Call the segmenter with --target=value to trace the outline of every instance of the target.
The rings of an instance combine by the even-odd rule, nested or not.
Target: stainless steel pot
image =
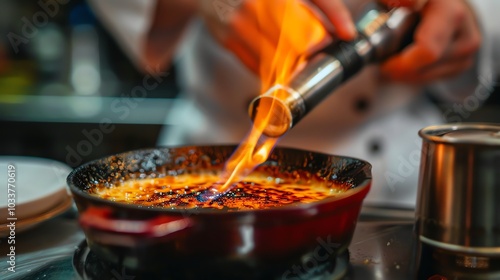
[[[500,125],[468,123],[433,126],[422,129],[419,133],[423,140],[419,187],[419,194],[416,213],[416,231],[421,242],[433,247],[438,248],[458,256],[456,262],[472,268],[489,267],[489,257],[500,258]]]

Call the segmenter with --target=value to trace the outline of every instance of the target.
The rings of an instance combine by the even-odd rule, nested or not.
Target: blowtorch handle
[[[305,114],[311,110],[339,86],[360,72],[367,65],[382,62],[391,56],[397,53],[412,42],[414,31],[418,22],[418,17],[417,13],[408,8],[401,7],[392,9],[388,11],[373,9],[364,16],[358,23],[358,37],[354,40],[349,42],[343,41],[338,41],[326,47],[312,56],[305,67],[291,78],[286,87],[295,92],[305,108],[301,111]],[[294,115],[294,124],[304,116],[302,115]],[[300,103],[295,101],[292,105]]]
[[[399,8],[394,8],[387,12],[382,12],[376,17],[370,21],[364,20],[357,24],[358,28],[358,37],[354,40],[349,42],[343,41],[339,41],[323,49],[321,52],[334,57],[339,61],[342,66],[343,77],[340,82],[344,82],[356,74],[365,66],[371,63],[377,63],[382,62],[391,56],[399,52],[413,42],[413,37],[418,21],[418,13],[408,8],[403,7]],[[365,17],[369,18],[369,12]],[[376,23],[376,28],[373,27]]]
[[[339,80],[340,83],[343,83],[356,74],[363,68],[365,63],[362,58],[358,53],[358,51],[355,46],[355,43],[365,39],[358,39],[353,42],[349,42],[341,41],[335,44],[329,46],[324,49],[323,52],[334,57],[334,58],[338,60],[342,68],[342,76]]]
[[[356,40],[349,42],[343,41],[339,41],[326,47],[312,56],[310,58],[306,66],[289,81],[288,88],[297,93],[295,96],[300,99],[304,107],[303,114],[311,110],[321,102],[335,89],[349,79],[359,73],[366,64],[370,63],[372,49],[367,39],[361,33]],[[294,124],[303,117],[297,114],[294,118]]]
[[[351,42],[338,41],[311,56],[304,68],[294,74],[286,84],[276,85],[253,100],[249,107],[249,115],[254,121],[259,104],[263,108],[274,108],[268,125],[264,130],[264,134],[270,137],[279,137],[283,135],[307,114],[312,110],[339,86],[361,71],[364,66],[383,61],[401,50],[412,41],[414,31],[418,21],[418,14],[413,10],[403,7],[386,10],[384,7],[375,6],[368,9],[357,23],[359,34],[358,38]]]

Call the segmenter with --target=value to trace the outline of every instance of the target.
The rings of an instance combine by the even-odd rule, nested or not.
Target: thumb
[[[380,2],[390,7],[410,7],[416,10],[420,10],[424,7],[428,0],[377,0]]]

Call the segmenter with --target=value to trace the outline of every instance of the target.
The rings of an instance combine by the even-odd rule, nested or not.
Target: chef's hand
[[[349,12],[342,0],[230,0],[224,1],[200,0],[201,13],[211,33],[227,48],[231,51],[249,68],[254,72],[263,75],[262,71],[273,67],[277,72],[276,61],[280,55],[298,58],[325,45],[331,40],[330,33],[343,40],[351,40],[355,38],[357,33]],[[296,66],[297,61],[289,61],[287,66]]]
[[[286,51],[290,57],[309,53],[325,45],[331,41],[330,33],[342,40],[353,40],[356,34],[350,13],[341,0],[272,0],[228,0],[226,5],[218,10],[215,3],[224,1],[200,0],[202,13],[212,34],[230,50],[238,56],[243,63],[256,73],[260,70],[269,68],[275,59],[276,51],[280,44],[280,52]],[[464,71],[472,65],[481,41],[481,34],[474,13],[465,0],[379,0],[391,6],[410,6],[416,9],[420,9],[421,21],[417,28],[414,38],[414,42],[400,53],[391,58],[381,66],[383,76],[393,80],[412,83],[426,83],[456,75]],[[295,21],[284,24],[281,17],[284,10]],[[282,50],[283,40],[287,47]]]
[[[454,76],[464,71],[472,66],[481,41],[481,32],[472,9],[465,0],[428,0],[421,9],[421,19],[414,36],[414,42],[399,54],[391,58],[382,65],[382,74],[389,79],[408,83],[423,84]],[[397,3],[403,0],[387,0],[387,2]],[[405,0],[406,4],[412,4],[413,0]]]

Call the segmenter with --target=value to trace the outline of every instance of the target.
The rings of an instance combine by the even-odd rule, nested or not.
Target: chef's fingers
[[[249,69],[254,73],[258,73],[259,69],[259,60],[257,54],[252,51],[252,50],[248,48],[243,44],[240,43],[239,40],[227,40],[224,44],[225,48],[229,50],[235,55],[236,55],[241,62]]]
[[[426,3],[429,0],[380,0],[378,1],[390,7],[410,7],[416,10],[420,10]]]
[[[340,39],[348,41],[355,39],[357,31],[350,12],[345,5],[342,0],[311,0],[325,15],[332,24],[335,29],[335,35]]]
[[[330,37],[323,24],[322,19],[313,5],[309,2],[294,0],[256,0],[251,2],[251,8],[247,11],[243,11],[243,15],[256,18],[256,22],[259,26],[261,31],[276,48],[276,52],[287,52],[290,50],[299,53],[309,54],[313,51],[325,46]]]
[[[431,65],[439,61],[444,56],[452,41],[458,26],[461,24],[465,16],[465,12],[461,5],[457,4],[460,0],[429,0],[421,13],[421,20],[415,32],[413,43],[406,48],[399,54],[391,58],[385,65],[386,70],[390,69],[395,72],[405,72],[409,69],[421,69]]]
[[[436,81],[436,80],[445,79],[455,76],[463,72],[472,67],[475,61],[474,57],[464,57],[466,58],[447,60],[449,61],[444,61],[436,65],[437,66],[430,67],[416,71],[396,72],[390,71],[384,71],[384,67],[380,68],[382,69],[381,73],[383,77],[389,80],[394,81],[403,82],[413,84],[425,84]]]
[[[308,2],[285,0],[277,0],[271,1],[260,0],[256,1],[245,1],[227,22],[226,29],[228,33],[223,41],[225,46],[236,54],[246,66],[263,78],[271,79],[271,72],[281,72],[290,70],[285,68],[295,68],[297,62],[318,45],[324,45],[329,37],[321,21],[312,10]],[[298,23],[297,18],[302,19]]]
[[[468,15],[464,19],[460,27],[455,36],[453,43],[448,50],[446,56],[448,58],[461,58],[469,56],[474,56],[480,48],[482,40],[482,34],[475,13],[470,5],[464,1],[465,9],[467,9]]]
[[[457,60],[453,61],[448,64],[444,64],[426,71],[424,71],[414,76],[410,82],[417,84],[427,84],[433,82],[437,80],[444,80],[456,76],[470,68],[474,65],[475,59],[473,58],[467,58],[469,59]]]
[[[243,1],[236,7],[226,13],[221,17],[208,13],[201,14],[205,17],[206,24],[211,33],[224,47],[230,51],[248,68],[253,72],[258,74],[261,68],[263,61],[262,53],[274,53],[274,47],[267,31],[259,24],[255,1]]]
[[[279,37],[280,31],[279,15],[282,13],[282,3],[284,0],[269,1],[255,0],[254,1],[246,0],[234,11],[230,21],[228,21],[229,28],[235,31],[233,35],[244,37],[248,40],[261,40],[261,37],[266,37],[266,40],[275,45]],[[254,37],[255,33],[251,34],[246,32],[246,28],[252,28],[258,31],[259,37]]]
[[[258,26],[252,24],[248,24],[248,21],[243,17],[241,21],[237,20],[234,22],[230,33],[224,41],[224,46],[231,51],[253,72],[259,74],[261,70],[268,66],[267,64],[271,63],[270,55],[275,53],[276,47],[273,43],[269,41],[266,35],[262,33]]]

